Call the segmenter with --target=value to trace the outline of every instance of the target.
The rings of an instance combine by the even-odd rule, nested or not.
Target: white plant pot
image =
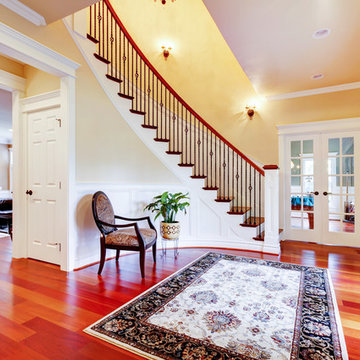
[[[162,238],[170,240],[177,239],[179,238],[180,232],[180,223],[177,221],[173,223],[160,222],[160,233],[162,237]]]

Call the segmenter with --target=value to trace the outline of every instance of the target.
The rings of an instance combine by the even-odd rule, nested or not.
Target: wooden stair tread
[[[146,112],[140,111],[141,110],[130,109],[130,112],[135,114],[142,115],[146,115]]]
[[[208,177],[205,175],[192,175],[191,178],[194,179],[205,179]]]
[[[220,188],[216,187],[203,187],[204,190],[214,190],[216,191]]]
[[[96,44],[100,43],[98,42],[100,41],[96,39],[89,34],[87,34],[87,37],[88,39]]]
[[[230,211],[229,210],[228,214],[233,215],[242,215],[246,213],[247,211],[251,210],[251,207],[232,207]]]
[[[264,217],[258,218],[260,217],[248,217],[250,218],[246,219],[244,223],[240,224],[241,226],[246,227],[256,227],[264,222]]]
[[[96,58],[101,61],[105,63],[106,64],[110,64],[110,61],[96,53],[94,53],[95,58]]]
[[[169,142],[170,140],[169,139],[155,138],[154,137],[154,141],[159,142]]]
[[[106,77],[110,80],[114,81],[118,83],[121,83],[122,81],[122,80],[111,75],[107,74],[106,73]]]
[[[119,92],[118,95],[119,96],[126,99],[133,100],[134,98],[134,97],[129,95],[123,94]]]
[[[153,125],[144,124],[140,125],[144,128],[149,129],[155,129],[156,131],[157,127],[158,126]]]
[[[171,150],[165,152],[170,155],[180,155],[183,153],[179,151],[169,151]]]
[[[194,164],[180,163],[179,162],[178,166],[183,167],[193,167],[194,165]]]
[[[221,197],[214,200],[217,202],[230,202],[235,198],[233,197],[229,197],[227,198]]]

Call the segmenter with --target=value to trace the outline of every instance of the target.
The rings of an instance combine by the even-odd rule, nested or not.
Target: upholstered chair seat
[[[121,229],[112,232],[105,236],[105,244],[110,245],[119,245],[124,246],[139,247],[139,241],[135,229]],[[154,241],[157,235],[155,230],[146,228],[140,228],[139,230],[143,239],[145,243],[145,246]]]
[[[151,221],[149,216],[138,218],[131,218],[115,215],[112,205],[108,197],[105,193],[98,191],[93,195],[92,204],[93,215],[96,224],[101,233],[100,238],[100,262],[98,272],[100,276],[104,266],[106,255],[106,249],[112,249],[116,250],[116,261],[119,259],[120,250],[127,250],[138,251],[140,256],[140,267],[142,279],[145,277],[145,251],[152,246],[153,258],[156,263],[156,247],[157,233],[155,228]],[[140,222],[147,222],[149,228],[139,227]],[[120,220],[124,222],[120,224],[115,220]]]

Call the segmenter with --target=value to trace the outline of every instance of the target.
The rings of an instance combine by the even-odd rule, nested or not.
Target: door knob
[[[27,194],[31,196],[33,194],[32,190],[27,190],[26,193]]]
[[[330,195],[333,193],[329,193],[325,191],[323,193],[324,196]]]
[[[319,192],[317,191],[313,192],[310,192],[310,194],[313,194],[317,196],[318,194],[319,196]]]

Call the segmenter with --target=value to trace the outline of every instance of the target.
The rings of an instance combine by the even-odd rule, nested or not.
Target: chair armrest
[[[138,221],[147,220],[148,224],[150,228],[156,231],[156,229],[154,225],[153,225],[149,216],[142,217],[138,218],[127,218],[122,216],[116,215],[115,214],[115,218],[118,219],[128,221]]]

